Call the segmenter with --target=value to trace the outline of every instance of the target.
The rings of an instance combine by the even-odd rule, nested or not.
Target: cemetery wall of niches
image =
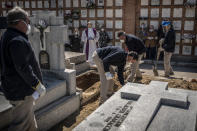
[[[51,10],[56,11],[57,16],[64,16],[65,18],[65,24],[69,24],[69,33],[70,35],[75,27],[79,28],[81,33],[87,25],[88,20],[89,21],[93,23],[93,27],[99,29],[103,26],[105,27],[109,35],[112,40],[110,44],[115,45],[119,43],[116,36],[118,30],[122,30],[124,26],[123,21],[123,12],[124,0],[88,0],[90,1],[84,0],[1,0],[0,5],[0,14],[1,16],[5,16],[9,9],[16,5],[22,7],[32,15],[34,14],[34,11],[41,10]]]
[[[197,57],[197,5],[196,7],[197,1],[195,0],[139,0],[137,8],[138,8],[136,14],[137,14],[136,21],[136,28],[137,26],[136,32],[141,30],[140,29],[140,25],[145,22],[146,28],[150,27],[150,25],[154,25],[155,29],[158,29],[159,25],[161,24],[162,20],[166,19],[171,20],[176,33],[176,44],[175,53],[176,55],[185,56],[190,56]]]

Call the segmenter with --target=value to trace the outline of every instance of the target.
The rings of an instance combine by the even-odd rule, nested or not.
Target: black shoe
[[[168,75],[175,75],[174,72],[172,72]]]

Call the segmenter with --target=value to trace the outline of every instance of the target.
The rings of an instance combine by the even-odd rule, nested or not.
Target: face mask
[[[101,29],[101,31],[104,31],[104,29]]]
[[[121,43],[125,43],[125,40],[120,40]]]
[[[23,24],[24,22],[27,27],[26,35],[27,35],[31,32],[31,28],[30,24],[28,24],[24,21],[23,20]]]

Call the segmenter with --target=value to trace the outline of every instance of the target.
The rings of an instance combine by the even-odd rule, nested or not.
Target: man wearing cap
[[[132,82],[133,82],[135,74],[137,79],[142,79],[142,75],[139,69],[139,65],[142,58],[145,54],[146,50],[144,43],[141,39],[133,35],[127,35],[125,32],[121,31],[119,33],[118,31],[118,36],[120,40],[120,41],[123,45],[124,48],[125,46],[126,51],[129,51],[129,53],[132,53],[137,55],[138,56],[138,60],[135,62],[131,64],[131,74],[128,76],[127,81]]]
[[[8,12],[7,17],[8,28],[1,38],[0,45],[0,61],[1,73],[2,89],[5,96],[10,102],[13,105],[12,110],[12,122],[9,128],[10,131],[37,131],[37,124],[34,115],[33,107],[34,101],[40,97],[45,95],[46,90],[42,83],[42,75],[37,61],[33,50],[28,40],[28,36],[27,35],[30,31],[30,21],[28,17],[28,13],[19,7],[16,7]]]
[[[87,26],[89,27],[85,29],[82,34],[82,38],[81,39],[84,44],[83,53],[87,54],[86,55],[86,58],[90,64],[90,65],[94,65],[94,63],[92,59],[93,52],[95,51],[98,46],[99,34],[96,30],[97,29],[92,28],[92,23],[90,22],[88,22]]]
[[[130,54],[126,53],[124,50],[119,47],[111,46],[107,46],[109,47],[98,48],[93,54],[93,59],[97,67],[100,77],[101,84],[100,89],[101,100],[100,103],[106,102],[107,98],[108,91],[112,91],[113,89],[114,82],[112,79],[114,75],[111,70],[111,73],[110,70],[110,66],[117,66],[118,70],[118,78],[121,85],[124,85],[124,79],[123,75],[124,67],[126,63],[127,57],[131,63],[136,62],[136,61],[138,58],[138,56],[137,55],[132,53]]]
[[[169,77],[170,75],[174,75],[174,73],[170,63],[171,58],[173,53],[175,49],[175,40],[176,40],[175,36],[175,32],[172,26],[170,21],[163,21],[162,24],[163,27],[165,32],[165,36],[164,41],[162,45],[162,47],[164,50],[164,63],[165,77]]]

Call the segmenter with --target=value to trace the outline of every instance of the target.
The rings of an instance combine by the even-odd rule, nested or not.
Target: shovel
[[[153,70],[154,76],[159,76],[157,68],[157,64],[160,56],[160,54],[163,50],[162,45],[164,41],[164,39],[161,39],[159,42],[159,47],[157,51],[157,56],[156,61],[153,66],[153,68],[152,66]]]

